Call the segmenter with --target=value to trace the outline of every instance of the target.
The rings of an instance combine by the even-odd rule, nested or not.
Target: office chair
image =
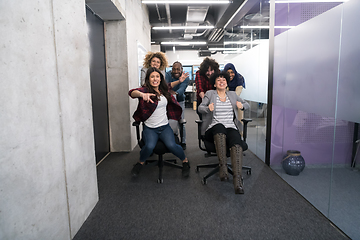
[[[152,153],[158,155],[158,160],[146,160],[145,165],[149,164],[150,163],[157,163],[159,169],[159,173],[157,183],[163,183],[162,173],[163,169],[163,166],[168,166],[170,167],[182,169],[182,165],[177,165],[176,163],[176,159],[164,160],[162,156],[166,153],[170,153],[170,152],[162,141],[159,139]],[[141,149],[145,144],[144,140],[140,137],[140,128],[139,130],[140,122],[135,121],[132,125],[136,127],[136,134],[138,143]],[[187,121],[184,119],[180,119],[179,122],[180,135],[180,139],[182,139],[183,132],[182,130]],[[180,145],[181,147],[181,142],[177,133],[174,133],[176,143]]]
[[[215,144],[216,143],[205,140],[205,136],[201,134],[201,126],[203,121],[201,120],[196,120],[195,122],[197,123],[198,127],[198,144],[200,149],[206,152],[204,157],[217,156],[216,151]],[[207,183],[207,179],[218,172],[220,167],[218,161],[217,163],[203,164],[201,164],[197,165],[195,171],[198,172],[200,171],[200,168],[215,168],[202,178],[202,182],[204,185]],[[246,145],[246,148],[242,150],[245,151],[247,150],[246,138],[247,136],[247,124],[253,120],[251,119],[242,119],[243,125],[243,132],[242,136],[244,141]],[[247,175],[251,175],[251,167],[247,166],[242,166],[242,170],[246,170]],[[228,173],[232,174],[233,175],[231,163],[227,163]],[[227,157],[231,156],[230,155],[230,151],[228,147],[227,152]]]

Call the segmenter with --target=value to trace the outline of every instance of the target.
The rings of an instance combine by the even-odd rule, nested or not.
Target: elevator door
[[[98,163],[106,154],[110,152],[109,135],[109,125],[108,108],[107,93],[106,72],[105,53],[104,30],[104,22],[89,9],[87,7],[86,12],[86,17],[88,28],[88,35],[90,46],[90,69],[91,91],[92,98],[93,120],[96,162]]]

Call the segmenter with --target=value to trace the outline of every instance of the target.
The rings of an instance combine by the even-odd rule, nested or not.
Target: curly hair
[[[148,89],[149,93],[154,93],[157,97],[158,98],[160,97],[158,93],[154,90],[149,81],[151,73],[156,72],[160,74],[160,79],[161,79],[159,87],[160,92],[167,98],[168,102],[172,101],[168,86],[165,79],[163,75],[159,70],[159,69],[152,67],[150,67],[147,71],[146,75],[145,80],[144,86]],[[153,98],[155,98],[151,100],[155,100],[156,97],[151,97]]]
[[[229,75],[226,71],[222,71],[222,72],[215,73],[211,75],[210,80],[209,80],[212,86],[216,85],[215,84],[216,79],[220,77],[222,77],[226,79],[227,84],[229,84],[230,80],[230,76]],[[214,87],[213,87],[214,89],[216,88]]]
[[[151,66],[151,60],[155,57],[161,60],[161,64],[159,68],[161,70],[165,70],[165,69],[168,65],[168,61],[166,56],[165,53],[161,52],[148,52],[145,56],[143,66],[146,68],[150,68]]]
[[[213,71],[214,69],[214,73],[218,73],[219,71],[219,65],[214,59],[207,57],[206,57],[200,65],[199,70],[200,75],[205,76],[208,70],[210,66]]]

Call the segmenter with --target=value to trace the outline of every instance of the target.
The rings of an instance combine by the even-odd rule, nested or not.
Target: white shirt
[[[147,127],[152,128],[156,128],[168,124],[167,111],[166,107],[168,102],[166,98],[162,94],[155,110],[149,118],[144,122]]]

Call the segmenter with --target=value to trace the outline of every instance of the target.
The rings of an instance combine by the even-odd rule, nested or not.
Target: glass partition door
[[[230,28],[226,29],[224,37],[224,45],[225,63],[232,63],[236,69],[244,78],[245,82],[245,86],[241,93],[240,97],[248,101],[250,105],[250,109],[244,112],[244,117],[253,119],[248,125],[247,140],[249,150],[256,154],[259,158],[265,161],[266,122],[267,115],[268,71],[269,47],[269,1],[264,1],[246,1],[244,2],[235,18],[240,19]]]
[[[360,121],[360,67],[360,37],[356,30],[358,23],[357,14],[360,10],[360,1],[352,0],[345,2],[315,2],[283,1],[275,1],[275,15],[274,58],[271,152],[270,163],[272,168],[321,212],[332,221],[349,236],[354,239],[360,239],[360,231],[358,225],[360,221],[360,206],[358,200],[360,196],[360,175],[356,168],[360,165],[359,161],[355,155],[357,150],[358,130],[357,125]],[[298,150],[305,161],[305,168],[298,175],[290,173],[287,169],[291,167],[296,168],[296,164],[289,165],[287,160],[287,150]]]

